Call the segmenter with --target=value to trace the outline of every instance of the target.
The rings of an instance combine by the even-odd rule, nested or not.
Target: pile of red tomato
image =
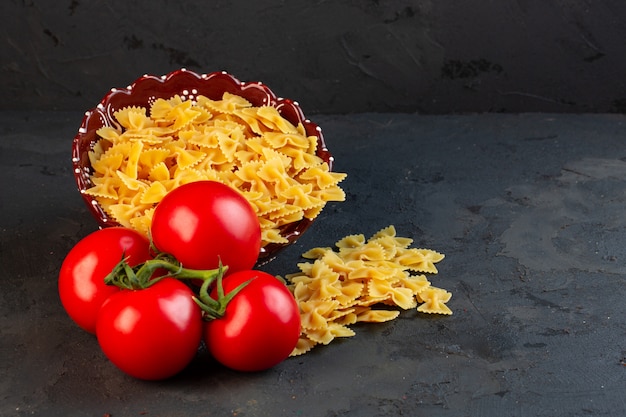
[[[165,196],[155,209],[150,233],[152,241],[132,229],[120,227],[105,228],[91,233],[76,244],[67,255],[60,269],[58,287],[61,301],[69,316],[85,331],[95,334],[102,350],[108,359],[121,370],[134,377],[149,380],[166,379],[180,372],[189,365],[203,341],[212,356],[224,366],[241,371],[257,371],[270,368],[287,358],[294,348],[300,335],[300,317],[297,303],[284,283],[272,275],[253,269],[260,251],[261,235],[259,221],[247,200],[235,190],[218,182],[201,181],[180,186]]]

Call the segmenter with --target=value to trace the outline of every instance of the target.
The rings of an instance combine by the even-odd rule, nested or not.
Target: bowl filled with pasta
[[[247,198],[258,216],[262,232],[262,246],[258,263],[269,261],[283,248],[293,243],[305,232],[329,201],[344,201],[345,195],[339,184],[347,175],[333,171],[333,158],[327,147],[320,127],[307,119],[296,101],[279,97],[262,82],[244,82],[225,72],[201,74],[184,68],[162,76],[144,75],[127,87],[111,89],[94,108],[85,113],[72,145],[72,161],[75,180],[82,197],[100,227],[125,226],[149,235],[152,215],[157,204],[170,190],[187,183],[202,180],[214,180],[231,186]]]

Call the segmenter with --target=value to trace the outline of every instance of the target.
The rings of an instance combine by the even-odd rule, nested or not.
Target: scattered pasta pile
[[[99,205],[118,223],[147,234],[155,206],[166,193],[180,185],[200,180],[214,180],[227,184],[241,192],[253,206],[261,223],[263,247],[269,243],[287,243],[280,233],[279,227],[305,218],[312,219],[319,214],[328,201],[345,201],[345,194],[338,184],[345,178],[347,174],[330,172],[328,164],[316,155],[317,137],[307,136],[302,124],[295,126],[280,115],[276,108],[269,106],[255,107],[241,96],[225,93],[221,100],[212,100],[200,95],[193,100],[183,100],[179,95],[168,99],[156,99],[149,109],[142,107],[127,107],[113,113],[122,128],[102,127],[97,132],[100,138],[89,156],[93,171],[91,178],[94,185],[85,192],[95,197]]]
[[[305,353],[318,344],[328,344],[336,337],[348,337],[356,334],[347,326],[359,322],[384,322],[396,318],[399,314],[398,309],[385,309],[384,306],[395,306],[405,309],[416,308],[419,312],[450,315],[452,311],[446,305],[452,294],[443,289],[432,286],[423,273],[436,274],[437,270],[434,264],[442,260],[444,255],[428,249],[409,248],[413,241],[409,238],[397,237],[394,226],[389,226],[375,234],[366,241],[364,235],[350,235],[336,242],[337,251],[330,248],[315,248],[304,253],[303,257],[314,261],[297,264],[301,272],[287,275],[290,287],[300,307],[302,330],[299,342],[291,356]]]

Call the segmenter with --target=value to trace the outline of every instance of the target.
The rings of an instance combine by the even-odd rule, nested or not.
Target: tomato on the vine
[[[261,245],[261,231],[259,221],[252,207],[243,195],[229,186],[215,181],[199,181],[182,185],[169,192],[156,207],[153,216],[151,228],[151,235],[154,244],[158,250],[171,254],[186,268],[206,270],[216,268],[221,264],[228,266],[228,273],[252,268],[258,259]]]
[[[193,359],[202,340],[203,326],[201,309],[193,299],[193,293],[189,287],[179,280],[172,278],[164,278],[143,289],[132,290],[124,289],[110,296],[101,307],[97,320],[96,335],[102,351],[113,364],[126,373],[136,378],[147,380],[159,380],[171,377],[183,370]]]
[[[133,266],[150,258],[150,244],[147,238],[141,234],[131,229],[119,227],[113,227],[98,230],[81,239],[69,252],[66,256],[59,271],[58,289],[61,302],[68,315],[78,326],[91,333],[95,333],[97,314],[104,301],[112,294],[118,292],[119,288],[105,284],[104,279],[124,256],[128,257],[128,263]]]
[[[223,289],[226,294],[246,282],[250,282],[234,296],[227,305],[223,316],[206,322],[204,337],[208,350],[218,362],[232,369],[242,371],[258,371],[268,369],[276,365],[288,357],[295,347],[300,336],[301,324],[298,305],[290,291],[279,279],[265,272],[254,270],[247,270],[230,274],[223,279]],[[211,297],[217,299],[217,289],[213,289]]]

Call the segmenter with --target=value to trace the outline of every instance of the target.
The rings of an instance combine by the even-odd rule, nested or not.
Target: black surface
[[[390,323],[354,326],[357,336],[316,348],[303,356],[289,359],[272,370],[256,374],[241,374],[220,368],[202,353],[187,371],[169,381],[148,384],[123,375],[104,358],[94,338],[78,329],[63,312],[56,291],[56,274],[66,252],[82,237],[96,228],[74,186],[70,164],[70,141],[82,117],[81,113],[0,113],[0,172],[2,176],[0,259],[0,416],[207,416],[211,415],[254,416],[549,416],[626,415],[626,331],[625,318],[626,234],[626,117],[614,115],[555,115],[547,114],[448,116],[385,115],[317,116],[336,159],[336,170],[346,172],[347,202],[330,205],[300,240],[263,269],[276,274],[295,272],[300,253],[313,246],[328,246],[349,233],[371,234],[392,223],[400,235],[415,238],[415,246],[429,247],[447,254],[432,283],[453,292],[451,317],[426,316],[409,310]]]

